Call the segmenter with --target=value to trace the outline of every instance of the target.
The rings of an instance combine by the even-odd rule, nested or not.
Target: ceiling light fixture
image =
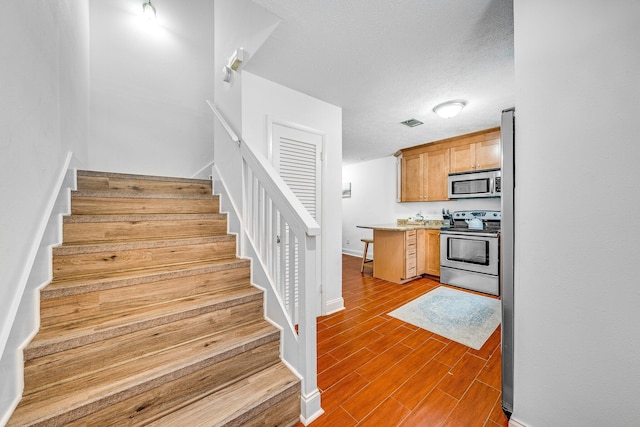
[[[157,18],[156,14],[156,10],[154,6],[151,4],[151,0],[147,0],[143,5],[142,9],[143,11],[143,15],[147,20],[151,21],[156,19]]]
[[[466,105],[466,101],[462,100],[452,100],[454,101],[449,101],[438,105],[433,108],[433,111],[441,117],[444,118],[450,118],[455,116],[461,112]]]

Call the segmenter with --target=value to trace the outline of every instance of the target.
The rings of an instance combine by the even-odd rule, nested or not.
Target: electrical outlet
[[[349,245],[350,244],[350,240],[347,239],[346,244]]]

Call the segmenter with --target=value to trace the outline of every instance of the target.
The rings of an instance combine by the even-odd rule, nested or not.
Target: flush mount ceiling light
[[[156,10],[154,6],[152,5],[150,0],[146,1],[148,2],[143,3],[143,15],[146,19],[151,21],[156,19]]]
[[[433,108],[433,111],[441,117],[444,118],[450,118],[455,116],[462,111],[462,110],[466,105],[466,101],[462,100],[452,100],[454,101],[449,101],[438,105]]]

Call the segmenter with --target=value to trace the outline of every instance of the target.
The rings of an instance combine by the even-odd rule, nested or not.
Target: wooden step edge
[[[77,176],[98,177],[108,178],[129,179],[172,182],[203,184],[211,184],[213,180],[207,179],[200,179],[180,177],[146,175],[136,174],[130,174],[109,172],[82,170],[77,170]]]
[[[93,215],[89,214],[83,215],[74,214],[63,217],[63,224],[90,223],[126,222],[174,221],[193,220],[208,220],[212,221],[221,220],[223,221],[227,219],[227,213],[201,213],[169,214],[115,214]]]
[[[22,410],[28,414],[17,413],[19,417],[27,417],[37,409],[45,413],[31,423],[22,425],[60,425],[89,415],[94,412],[162,385],[198,371],[204,368],[241,353],[248,349],[252,349],[279,339],[279,331],[274,330],[259,337],[247,339],[229,351],[222,351],[223,356],[219,353],[200,355],[189,360],[181,359],[170,365],[164,365],[151,370],[140,371],[132,375],[102,384],[92,384],[90,388],[85,381],[80,380],[77,388],[80,390],[74,402],[67,402],[64,406],[59,404],[59,398],[53,389],[42,391],[37,394],[53,397],[53,402],[49,404],[41,404],[40,408],[30,407],[27,403]],[[38,401],[38,396],[34,395],[34,400]],[[19,419],[15,421],[23,421]]]
[[[105,289],[111,289],[147,283],[151,282],[192,276],[239,268],[246,268],[250,267],[249,259],[233,258],[210,260],[183,264],[178,266],[174,265],[143,269],[135,271],[117,272],[112,275],[105,274],[85,276],[54,280],[41,290],[40,299],[45,300],[61,297],[76,295],[83,293],[93,292]]]
[[[116,242],[74,243],[64,243],[51,249],[54,256],[68,256],[80,254],[145,249],[164,248],[178,246],[191,246],[223,242],[236,241],[236,235],[227,233],[226,234],[214,235],[202,237],[172,238],[169,239],[160,237],[156,238]]]
[[[251,376],[242,379],[226,388],[207,395],[147,425],[157,427],[183,425],[199,426],[203,425],[212,426],[242,426],[265,411],[292,396],[300,394],[301,386],[301,381],[289,371],[283,363],[279,362],[262,370]],[[255,384],[261,384],[260,388],[256,389]],[[236,402],[247,402],[244,405]],[[268,386],[261,386],[266,382]]]
[[[194,200],[214,200],[218,198],[218,195],[208,194],[192,194],[188,193],[184,194],[174,193],[143,193],[124,191],[115,192],[82,190],[72,191],[72,201],[79,198],[102,199],[155,199]]]
[[[199,401],[219,392],[225,388],[232,387],[240,381],[253,377],[266,369],[280,363],[280,359],[273,361],[273,363],[264,365],[259,368],[250,371],[245,375],[237,377],[232,381],[227,382],[211,389],[207,392],[194,397],[186,401],[179,405],[169,408],[153,417],[147,420],[145,424],[154,423],[178,411],[181,411]]]
[[[91,375],[95,378],[94,372],[101,372],[108,368],[120,366],[128,360],[159,352],[164,349],[192,348],[194,341],[198,346],[197,340],[203,337],[208,337],[202,348],[216,349],[227,346],[239,339],[244,339],[259,333],[273,330],[274,326],[264,319],[262,301],[254,301],[224,310],[212,312],[97,342],[34,359],[26,362],[24,375],[25,381],[24,394],[33,394],[33,390],[38,390],[54,385],[68,382],[69,378]],[[194,350],[186,350],[189,355]]]
[[[145,361],[161,355],[165,355],[177,349],[192,346],[199,346],[202,342],[202,348],[206,348],[208,352],[216,363],[229,359],[241,352],[255,348],[266,343],[279,340],[279,330],[263,319],[256,320],[220,330],[212,331],[208,334],[189,339],[133,357],[95,368],[89,365],[81,372],[57,380],[53,383],[47,383],[37,387],[25,388],[23,396],[29,396],[74,382],[78,382],[83,378],[90,377],[94,379],[100,374],[115,368],[131,365],[133,370],[144,365]],[[123,340],[144,338],[152,334],[162,335],[164,324],[147,330],[135,332],[126,336],[115,337],[107,341],[115,348],[122,345]],[[82,359],[86,351],[86,346],[65,350],[66,357],[75,357]]]
[[[180,269],[186,266],[192,265],[197,262],[209,262],[233,260],[236,259],[235,254],[227,254],[223,255],[219,254],[214,258],[191,260],[169,263],[163,263],[162,265],[148,266],[144,266],[125,269],[119,269],[115,272],[128,276],[137,274],[140,272],[145,272],[155,268],[169,268]],[[83,280],[107,275],[112,272],[103,270],[87,273],[59,274],[57,278],[61,281]]]
[[[140,244],[140,242],[154,242],[159,240],[163,240],[167,241],[171,239],[180,240],[198,238],[206,238],[224,236],[229,236],[227,230],[221,230],[220,232],[202,231],[191,233],[185,233],[181,234],[177,233],[167,234],[163,236],[133,236],[128,239],[126,235],[122,237],[108,237],[100,239],[90,240],[85,239],[73,240],[70,239],[66,241],[63,246],[57,246],[66,248],[77,247],[85,244],[87,247],[106,244],[125,244],[129,243],[136,244]],[[90,252],[82,252],[81,254],[92,253]]]
[[[49,339],[43,339],[37,334],[24,350],[24,360],[29,360],[77,347],[142,330],[206,313],[263,298],[262,291],[256,288],[250,288],[251,292],[233,299],[211,300],[204,297],[204,301],[193,301],[188,308],[180,307],[176,308],[177,304],[167,304],[169,309],[153,316],[145,317],[126,323],[113,325],[98,330],[92,329],[66,330],[64,335],[59,335]]]
[[[278,388],[270,391],[267,395],[262,398],[243,410],[242,412],[233,414],[219,424],[223,425],[236,425],[241,426],[247,424],[250,420],[293,395],[299,396],[301,391],[301,380],[290,373],[289,381]],[[296,413],[299,417],[300,412]],[[251,392],[250,388],[247,392]],[[299,404],[299,397],[297,401]]]
[[[249,302],[261,299],[262,291],[251,285],[248,279],[239,279],[224,287],[182,296],[172,296],[165,299],[138,305],[124,306],[102,311],[85,312],[74,318],[72,313],[70,319],[64,315],[58,316],[52,320],[47,319],[41,323],[40,331],[45,332],[62,329],[61,335],[66,334],[73,335],[82,330],[98,330],[107,329],[123,322],[133,322],[149,313],[166,310],[164,308],[185,306],[199,300],[213,302],[218,301],[222,302],[216,309],[224,309]],[[221,304],[226,301],[228,305]]]

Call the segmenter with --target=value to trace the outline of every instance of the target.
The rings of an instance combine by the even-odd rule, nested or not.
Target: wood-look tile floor
[[[365,274],[360,272],[361,258],[343,255],[343,291],[345,310],[318,319],[318,385],[322,393],[322,406],[325,413],[310,425],[314,427],[385,426],[485,426],[492,427],[507,426],[507,421],[501,410],[501,364],[500,327],[495,331],[479,351],[386,315],[391,311],[441,285],[437,281],[424,278],[400,285],[373,278],[370,268],[365,268]]]

